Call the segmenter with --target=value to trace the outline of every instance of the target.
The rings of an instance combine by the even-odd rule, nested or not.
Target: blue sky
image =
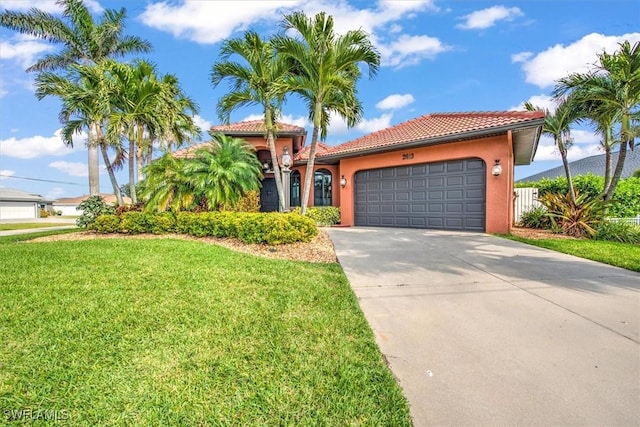
[[[198,103],[200,111],[196,121],[203,129],[219,123],[215,110],[218,99],[227,89],[224,83],[214,90],[209,79],[211,67],[217,59],[221,40],[241,35],[245,29],[253,29],[266,36],[277,31],[282,14],[303,9],[309,16],[323,10],[333,15],[339,32],[359,27],[368,32],[382,56],[382,64],[376,79],[359,81],[358,92],[364,106],[364,121],[351,130],[337,118],[332,121],[326,143],[334,145],[428,113],[519,109],[526,100],[547,108],[554,108],[549,96],[555,80],[571,72],[585,72],[596,60],[596,53],[605,49],[612,53],[621,40],[640,41],[640,7],[637,0],[440,1],[224,1],[90,0],[85,3],[97,14],[104,9],[126,7],[128,16],[126,32],[150,40],[155,50],[143,57],[157,64],[159,72],[176,74],[186,93]],[[34,95],[33,75],[23,71],[39,56],[55,50],[55,46],[2,29],[0,33],[0,186],[14,188],[52,198],[75,196],[88,193],[85,136],[78,135],[74,148],[65,147],[59,138],[58,103],[55,99],[37,100]],[[559,165],[561,160],[550,139],[542,138],[534,163],[516,168],[516,179]],[[568,155],[572,160],[599,153],[599,138],[587,127],[572,130],[574,144]],[[283,109],[283,121],[303,126],[312,134],[304,107],[296,98],[289,98]],[[60,13],[53,0],[0,0],[0,9],[25,10],[34,6],[52,13]],[[260,117],[259,107],[235,112],[231,118],[233,122]],[[112,192],[108,178],[104,172],[100,180],[101,192]],[[127,182],[124,170],[118,176],[121,185]]]

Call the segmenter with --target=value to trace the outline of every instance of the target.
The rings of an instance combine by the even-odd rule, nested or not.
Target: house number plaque
[[[402,159],[405,160],[409,160],[414,158],[414,154],[412,153],[405,153],[402,155]]]

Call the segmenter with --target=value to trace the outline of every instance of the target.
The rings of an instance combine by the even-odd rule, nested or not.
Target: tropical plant
[[[361,63],[368,67],[370,78],[374,77],[380,65],[380,55],[371,42],[366,32],[360,29],[348,31],[340,36],[335,33],[333,17],[322,11],[313,17],[308,17],[301,11],[283,17],[282,26],[285,31],[294,35],[275,36],[273,42],[279,54],[290,63],[292,71],[288,76],[287,89],[299,95],[307,105],[309,117],[313,124],[313,131],[306,171],[301,206],[302,215],[306,213],[313,176],[318,137],[325,141],[332,112],[344,119],[349,127],[353,126],[362,119],[362,106],[356,95],[356,82],[362,74],[359,67]]]
[[[548,213],[546,208],[543,206],[536,206],[527,211],[522,214],[520,219],[519,224],[524,227],[538,229],[552,229],[552,224],[551,219]]]
[[[554,193],[549,193],[544,195],[539,198],[540,201],[547,210],[553,229],[558,229],[564,234],[575,237],[593,237],[596,233],[596,229],[598,224],[603,221],[606,211],[607,201],[603,201],[598,198],[593,198],[589,199],[587,195],[576,192],[575,200],[573,199],[568,191],[565,195]]]
[[[242,139],[230,137],[221,133],[209,132],[212,139],[211,146],[196,150],[193,158],[186,163],[185,169],[195,190],[206,197],[209,210],[216,210],[225,205],[235,205],[243,195],[249,192],[258,190],[262,176],[262,169],[253,146]]]
[[[78,205],[76,209],[82,211],[82,214],[77,218],[76,223],[79,227],[92,229],[93,226],[97,218],[102,215],[113,215],[116,213],[116,209],[112,204],[107,204],[101,196],[90,196]]]
[[[253,105],[260,105],[263,110],[266,136],[272,162],[279,203],[279,210],[283,212],[285,196],[275,144],[275,140],[277,132],[277,122],[280,115],[280,109],[287,91],[285,80],[288,69],[287,65],[277,53],[270,42],[264,40],[256,33],[252,31],[246,31],[244,37],[224,41],[220,51],[220,61],[215,63],[212,68],[211,77],[212,84],[215,88],[226,78],[230,83],[230,92],[220,98],[217,107],[218,115],[223,122],[228,123],[230,119],[230,113],[239,107]],[[230,60],[232,56],[240,57],[242,62]]]
[[[169,210],[173,211],[188,210],[193,208],[200,201],[197,197],[196,191],[190,180],[188,175],[185,170],[185,165],[187,159],[175,157],[168,152],[144,167],[145,179],[139,182],[139,193],[141,198],[145,203],[144,211],[154,211],[163,212]]]
[[[54,71],[68,68],[71,64],[95,64],[106,58],[120,57],[130,53],[151,51],[151,44],[135,36],[123,35],[126,8],[118,10],[106,9],[96,22],[82,0],[58,0],[57,2],[62,8],[62,18],[35,8],[25,13],[6,10],[0,13],[0,26],[63,46],[62,50],[56,53],[47,55],[28,68],[28,72]],[[89,191],[92,196],[99,194],[99,172],[98,147],[89,140],[88,145]]]
[[[44,71],[38,74],[35,81],[37,98],[42,99],[48,96],[56,96],[63,102],[59,117],[63,127],[61,135],[65,144],[72,146],[73,142],[72,138],[74,134],[80,133],[86,128],[88,132],[89,146],[99,147],[116,197],[119,205],[123,205],[123,201],[115,174],[113,165],[109,158],[107,142],[104,137],[103,130],[105,120],[109,115],[112,107],[110,102],[113,91],[112,82],[108,76],[108,71],[115,62],[111,60],[104,60],[95,65],[83,65],[73,64],[68,67],[69,72],[66,76]]]
[[[553,95],[558,99],[570,94],[574,99],[576,103],[594,103],[598,106],[592,119],[596,120],[604,114],[610,122],[618,122],[620,126],[620,146],[617,162],[610,181],[604,190],[603,199],[611,199],[621,176],[626,157],[627,149],[634,149],[634,140],[638,133],[633,123],[640,120],[640,41],[632,44],[627,40],[619,44],[619,49],[612,54],[605,52],[600,53],[594,69],[586,73],[574,73],[559,80],[554,88]]]
[[[128,141],[128,153],[129,193],[133,203],[137,203],[136,181],[141,179],[143,166],[150,161],[155,140],[158,136],[163,142],[169,140],[178,145],[200,133],[190,114],[198,112],[195,103],[184,95],[178,84],[178,80],[170,74],[158,79],[155,65],[146,61],[138,60],[131,64],[116,64],[111,71],[114,81],[115,92],[112,97],[113,108],[108,121],[107,136],[110,141],[117,141],[122,137]]]
[[[572,204],[576,204],[576,195],[572,180],[571,172],[567,156],[568,149],[570,148],[572,142],[570,132],[570,125],[578,118],[578,113],[574,107],[574,103],[563,100],[557,107],[554,112],[535,106],[529,102],[525,103],[525,108],[530,111],[544,111],[546,114],[542,132],[547,135],[553,138],[556,146],[561,156],[566,178],[568,183],[568,191],[567,193],[571,200]]]
[[[604,220],[596,227],[596,233],[594,237],[597,240],[617,241],[618,242],[636,244],[640,244],[640,226],[623,221],[610,221]]]

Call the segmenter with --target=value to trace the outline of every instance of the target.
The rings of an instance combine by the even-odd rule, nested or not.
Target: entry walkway
[[[640,274],[484,234],[417,230],[354,227],[329,229],[337,254],[384,355],[408,398],[416,426],[443,425],[640,425]]]

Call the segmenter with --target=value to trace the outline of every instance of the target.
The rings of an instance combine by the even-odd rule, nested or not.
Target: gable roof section
[[[605,168],[605,155],[601,154],[588,157],[571,162],[569,164],[572,175],[576,176],[581,175],[586,175],[590,173],[597,176],[604,176]],[[633,151],[627,151],[624,167],[620,178],[627,178],[633,175],[636,170],[640,170],[640,147],[636,147]],[[566,177],[563,165],[517,180],[517,182],[536,182],[544,178],[554,179],[560,177]],[[615,152],[612,159],[612,168],[614,168],[619,154]]]
[[[264,120],[253,120],[223,125],[211,126],[210,131],[221,132],[230,136],[262,136],[267,132],[264,124]],[[305,128],[285,123],[278,123],[277,128],[278,126],[277,135],[284,136],[307,135]]]
[[[90,197],[89,195],[81,195],[83,196],[64,198],[60,198],[54,201],[54,205],[77,205],[84,201]],[[110,204],[117,203],[116,195],[112,194],[102,193],[98,194],[103,198],[105,203]],[[123,201],[127,204],[131,204],[132,202],[131,198],[123,195]]]
[[[514,132],[514,149],[516,156],[516,164],[527,164],[531,162],[536,149],[545,115],[542,111],[506,111],[501,112],[434,113],[422,116],[370,134],[331,148],[326,152],[318,156],[324,158],[339,158],[420,146],[433,145],[489,136],[505,133],[510,130],[519,132]]]
[[[297,162],[299,161],[303,163],[307,161],[309,157],[310,145],[302,148],[299,152],[294,155],[294,161]],[[332,147],[318,141],[316,149],[316,156],[319,157],[328,152]]]
[[[25,192],[18,190],[4,187],[0,187],[0,200],[5,201],[18,201],[37,202],[44,201],[43,197],[39,195]]]

